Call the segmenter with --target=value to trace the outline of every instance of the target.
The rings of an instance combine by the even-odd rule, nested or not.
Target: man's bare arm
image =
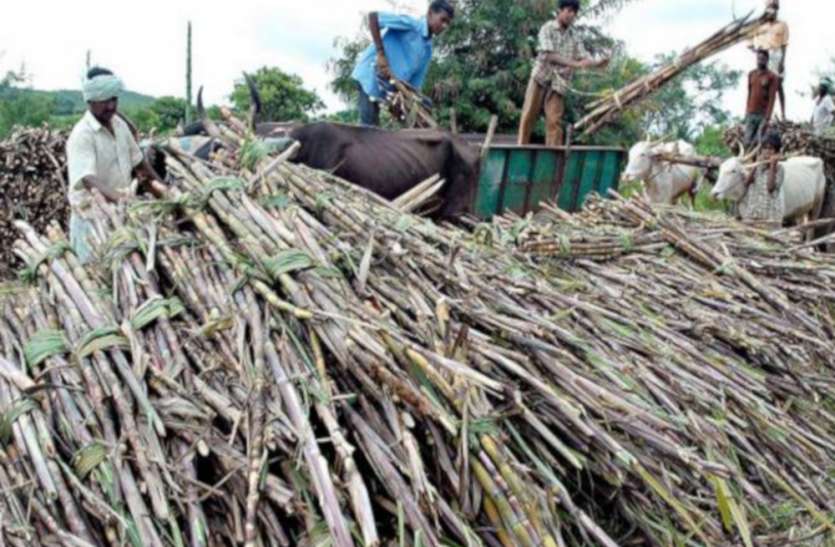
[[[369,14],[369,27],[373,42],[376,48],[377,54],[377,58],[376,62],[378,71],[384,78],[391,79],[392,76],[390,66],[386,56],[379,22],[379,17],[377,12],[373,12]]]
[[[158,198],[164,198],[167,191],[167,186],[161,180],[159,176],[150,164],[147,158],[144,158],[142,162],[133,169],[133,175],[145,189],[153,194]]]
[[[595,60],[590,58],[581,59],[577,60],[569,59],[553,52],[543,52],[543,58],[548,63],[567,67],[577,69],[597,67],[602,67],[609,63],[608,59]]]
[[[766,124],[770,122],[772,118],[774,108],[779,90],[780,82],[779,78],[774,78],[769,88],[768,96],[769,100],[767,108],[765,120]]]

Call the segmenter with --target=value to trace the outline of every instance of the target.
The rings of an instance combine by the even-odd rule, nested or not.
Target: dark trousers
[[[357,82],[358,96],[358,107],[360,118],[360,124],[367,126],[379,126],[380,122],[380,107],[379,102],[372,101],[368,94],[364,90],[361,85]]]
[[[750,113],[746,115],[744,122],[744,127],[745,129],[743,142],[743,146],[747,149],[760,143],[763,136],[762,134],[763,126],[766,122],[764,114]]]

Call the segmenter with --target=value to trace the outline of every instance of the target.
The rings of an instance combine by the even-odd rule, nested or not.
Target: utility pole
[[[86,52],[86,67],[87,71],[89,71],[91,67],[91,50],[88,49]]]
[[[192,120],[192,25],[189,20],[187,30],[187,48],[186,71],[186,99],[185,122],[186,125],[190,124]]]

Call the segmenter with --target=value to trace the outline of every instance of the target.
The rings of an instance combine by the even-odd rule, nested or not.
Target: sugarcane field
[[[93,0],[54,8],[47,23],[37,3],[11,8],[16,17],[0,22],[0,473],[0,547],[354,547],[835,547],[835,58],[826,48],[835,6],[810,0],[516,0],[373,0],[264,3],[244,0],[235,6],[150,1],[133,15]]]

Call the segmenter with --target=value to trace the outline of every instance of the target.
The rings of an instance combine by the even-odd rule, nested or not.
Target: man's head
[[[779,153],[782,148],[782,142],[781,135],[775,131],[769,131],[764,137],[762,141],[762,150],[765,155],[773,155]]]
[[[430,5],[428,16],[428,25],[432,35],[440,35],[446,30],[452,21],[455,15],[455,9],[449,0],[433,0]]]
[[[778,0],[766,0],[766,16],[771,20],[775,20],[778,16],[780,5]]]
[[[580,8],[579,0],[560,0],[558,4],[558,10],[557,17],[562,27],[566,28],[571,26],[576,18]]]
[[[768,51],[761,49],[756,52],[757,60],[757,65],[758,69],[763,70],[767,69],[769,61],[770,56]]]
[[[823,97],[830,94],[831,88],[831,82],[825,80],[820,82],[817,92],[819,97]]]
[[[100,123],[108,125],[117,111],[118,105],[118,95],[122,89],[122,83],[110,70],[96,66],[87,72],[83,88],[84,97],[88,104],[89,110]]]

